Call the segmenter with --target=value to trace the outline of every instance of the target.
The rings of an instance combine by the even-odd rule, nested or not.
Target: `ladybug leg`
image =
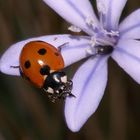
[[[55,103],[58,98],[59,97],[53,94],[49,93],[48,92],[48,97],[51,101],[51,102]]]
[[[10,68],[20,68],[20,66],[10,66]]]
[[[67,47],[65,46],[69,44],[69,42],[67,42],[59,46],[58,47],[58,51],[61,52],[62,48],[65,47]]]
[[[66,93],[63,93],[61,97],[62,97],[63,101],[64,100],[68,97],[72,97],[76,98],[76,96],[69,92],[64,92]]]
[[[61,97],[64,99],[67,97],[77,97],[75,95],[71,93],[72,88],[73,86],[73,82],[70,80],[69,79],[65,85],[65,88],[63,92],[62,93]]]
[[[21,76],[24,77],[24,75],[20,67],[21,66],[10,66],[10,68],[18,69],[16,68],[18,68]]]

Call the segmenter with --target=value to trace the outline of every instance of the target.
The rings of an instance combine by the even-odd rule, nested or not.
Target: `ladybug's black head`
[[[71,94],[72,86],[72,81],[67,79],[67,74],[66,76],[65,72],[60,71],[56,71],[52,73],[46,77],[43,88],[44,88],[44,90],[48,93],[50,98],[51,98],[52,102],[56,102],[54,101],[59,98],[64,98],[73,94]]]

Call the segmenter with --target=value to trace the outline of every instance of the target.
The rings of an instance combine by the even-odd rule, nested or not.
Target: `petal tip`
[[[5,60],[2,58],[4,57],[0,58],[0,72],[6,74],[10,75],[14,75],[19,76],[20,74],[19,69],[14,69],[9,66],[11,65],[6,64]]]
[[[6,73],[7,69],[2,60],[2,58],[0,58],[0,72],[5,73]]]
[[[66,118],[67,126],[72,132],[76,132],[80,131],[80,130],[82,126],[77,124],[76,122],[75,124],[74,119],[71,123],[71,121],[67,121],[67,120]]]
[[[80,128],[73,127],[69,127],[69,128],[72,132],[76,132],[80,131]]]

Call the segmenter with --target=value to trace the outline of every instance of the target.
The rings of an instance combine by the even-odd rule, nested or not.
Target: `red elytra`
[[[20,55],[20,68],[22,75],[28,79],[38,87],[40,88],[43,86],[45,77],[40,72],[40,70],[42,67],[47,65],[50,69],[50,71],[58,71],[64,68],[64,61],[62,56],[59,50],[52,45],[46,42],[40,41],[34,41],[27,43],[23,48]]]

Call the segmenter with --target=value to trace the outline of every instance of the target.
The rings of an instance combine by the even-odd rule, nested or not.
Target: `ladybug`
[[[48,94],[48,96],[51,100],[53,102],[60,98],[64,98],[64,99],[68,96],[74,96],[71,92],[73,83],[72,82],[72,81],[67,79],[67,75],[62,71],[60,70],[64,69],[64,61],[60,51],[62,44],[60,47],[56,48],[52,45],[46,42],[40,41],[33,41],[26,43],[22,50],[20,56],[20,62],[19,69],[22,76],[22,77],[27,79],[30,81],[36,86],[45,90]]]

